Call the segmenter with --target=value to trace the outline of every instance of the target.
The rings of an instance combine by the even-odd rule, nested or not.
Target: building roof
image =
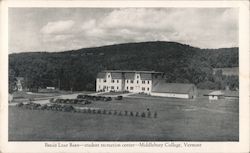
[[[152,74],[150,73],[142,73],[140,74],[141,80],[152,80]]]
[[[225,94],[221,91],[215,91],[211,92],[207,95],[212,96],[218,96],[223,95]]]
[[[163,80],[159,81],[156,85],[153,85],[152,90],[152,92],[169,93],[189,93],[190,91],[190,90],[194,89],[195,85],[194,84],[178,83],[167,83]]]
[[[122,73],[115,72],[111,72],[111,78],[114,79],[122,79]]]
[[[234,97],[239,97],[239,92],[237,91],[224,90],[226,91],[217,90],[219,91],[214,91],[210,93],[207,95],[204,96],[219,96]]]
[[[221,70],[223,75],[232,76],[238,76],[239,74],[239,67],[232,67],[230,68],[213,68],[213,71],[214,75],[217,71]]]
[[[105,79],[106,75],[107,74],[103,72],[99,72],[97,75],[97,78],[101,78]]]
[[[134,80],[135,73],[129,72],[127,73],[125,73],[124,77],[125,75],[125,79],[132,80]]]
[[[109,73],[113,72],[126,73],[163,73],[163,72],[149,71],[143,71],[129,70],[105,70],[102,72],[111,72]]]

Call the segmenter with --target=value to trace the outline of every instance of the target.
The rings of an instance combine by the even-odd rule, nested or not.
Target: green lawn
[[[73,113],[22,109],[12,106],[9,107],[9,140],[104,140],[121,140],[125,141],[134,140],[157,140],[168,141],[172,140],[179,141],[239,141],[239,127],[238,102],[234,102],[208,103],[207,99],[203,98],[199,98],[194,101],[176,99],[164,98],[145,99],[139,98],[124,98],[122,101],[114,100],[110,102],[103,102],[97,101],[87,106],[101,109],[122,111],[126,110],[135,112],[137,111],[142,112],[149,108],[153,112],[158,112],[158,118],[147,118],[97,114]]]

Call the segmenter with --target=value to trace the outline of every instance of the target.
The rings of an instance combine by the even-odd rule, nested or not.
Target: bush
[[[147,114],[147,117],[150,118],[151,117],[151,113],[150,110]]]
[[[122,112],[120,111],[118,115],[121,116],[122,116]]]
[[[143,112],[142,111],[141,117],[145,117],[145,113]]]
[[[134,116],[133,112],[131,110],[130,115],[130,116]]]
[[[138,117],[139,116],[139,112],[136,112],[136,115],[134,116]]]
[[[97,114],[101,114],[101,110],[99,109],[97,112]]]
[[[104,108],[103,113],[104,114],[106,114],[106,110]]]
[[[124,113],[125,111],[125,116],[127,116],[128,115],[128,111],[125,110]]]
[[[108,113],[110,116],[112,113],[111,109]]]
[[[154,113],[154,118],[157,118],[157,112]]]
[[[116,115],[117,115],[117,111],[115,110],[113,114]]]

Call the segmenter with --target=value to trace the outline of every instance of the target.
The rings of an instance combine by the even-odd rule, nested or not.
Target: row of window
[[[130,87],[130,89],[127,85],[127,90],[130,90],[128,89],[133,90],[134,90],[134,87]],[[141,91],[145,91],[146,89],[145,87],[140,88],[143,90]],[[147,87],[147,91],[149,91],[149,88],[148,89]]]
[[[145,83],[150,84],[150,81],[148,81],[142,80],[141,83],[143,84],[147,84]],[[130,80],[130,83],[134,83],[134,80]],[[137,80],[136,83],[139,84],[139,80]],[[129,83],[129,80],[125,81],[128,83]]]
[[[114,89],[119,90],[119,88],[117,85],[116,87],[114,86],[109,87],[111,88],[111,90],[116,90]],[[142,91],[146,91],[146,88],[148,92],[150,88],[148,88],[142,87],[141,89]],[[131,89],[129,90],[134,90],[134,87],[128,87],[127,85],[127,90],[128,90]],[[106,86],[104,86],[103,89],[109,88]],[[101,86],[99,86],[99,89],[101,89]]]
[[[109,87],[114,90],[115,89],[119,90],[119,89],[118,85],[117,87],[113,86]],[[103,86],[103,89],[110,88],[107,86]],[[99,89],[101,89],[101,86],[99,86]]]
[[[119,83],[119,80],[111,80],[112,83],[116,83],[115,82]],[[104,83],[108,81],[105,80],[107,79],[103,80]],[[98,81],[101,82],[101,80]]]
[[[142,80],[141,83],[144,84],[150,84],[150,81],[148,81]],[[112,78],[111,82],[114,83],[116,82],[117,83],[121,82],[118,80],[113,80]],[[134,83],[134,80],[129,80],[131,81],[127,80],[126,81],[127,83],[131,82],[129,83]],[[136,83],[139,84],[139,80],[137,80]],[[103,80],[104,83],[108,81],[104,80]],[[98,81],[101,82],[101,80]]]

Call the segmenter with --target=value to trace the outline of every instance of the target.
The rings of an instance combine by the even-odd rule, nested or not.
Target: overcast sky
[[[10,53],[17,52],[40,51],[60,51],[99,46],[132,42],[157,41],[174,41],[202,48],[210,48],[233,47],[238,46],[238,9],[228,8],[113,8],[111,9],[105,8],[20,8],[11,8],[9,11],[9,49]]]

